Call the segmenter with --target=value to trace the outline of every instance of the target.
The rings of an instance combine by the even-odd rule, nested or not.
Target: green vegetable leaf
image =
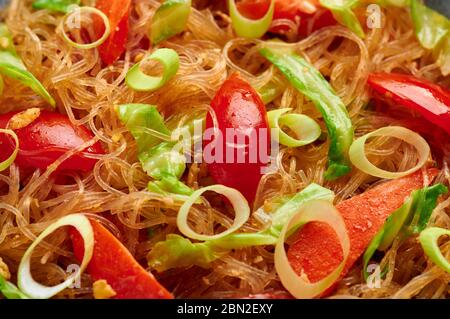
[[[8,281],[2,276],[0,274],[0,293],[8,299],[29,299],[29,297],[18,289],[15,285]]]
[[[149,183],[148,190],[154,192],[169,196],[170,194],[189,195],[193,192],[189,187],[179,181],[186,168],[186,158],[175,148],[176,142],[163,142],[161,138],[171,136],[171,132],[166,126],[163,118],[157,110],[155,106],[143,104],[126,104],[118,106],[116,111],[121,121],[128,129],[135,139],[138,147],[138,157],[142,165],[143,169],[148,175],[156,180]]]
[[[401,207],[391,214],[387,219],[383,227],[372,240],[365,252],[363,256],[363,262],[364,264],[363,271],[365,279],[367,280],[368,274],[366,270],[369,262],[376,250],[385,251],[390,247],[397,236],[401,236],[404,239],[414,234],[420,233],[427,225],[433,210],[436,206],[438,197],[448,192],[448,188],[441,184],[437,184],[433,186],[414,191]]]
[[[445,38],[449,38],[450,21],[444,16],[422,4],[417,0],[411,0],[410,7],[416,35],[419,41],[424,48],[433,49]]]
[[[266,230],[254,233],[234,233],[219,239],[207,241],[200,243],[193,243],[183,237],[173,234],[168,236],[166,240],[156,244],[154,248],[147,256],[150,266],[159,271],[163,271],[168,269],[182,267],[188,267],[194,265],[205,267],[211,262],[233,249],[239,249],[256,246],[271,245],[275,245],[278,241],[283,225],[291,216],[297,212],[302,205],[311,200],[315,200],[319,199],[332,201],[335,197],[333,192],[316,184],[311,184],[303,190],[295,195],[279,207],[272,215],[272,225]]]
[[[32,90],[43,98],[54,107],[56,102],[54,100],[40,82],[35,78],[33,74],[28,71],[17,53],[13,43],[12,36],[5,24],[0,24],[0,73],[6,76],[10,77],[19,81],[26,86],[30,87]]]
[[[71,6],[76,5],[80,5],[80,0],[36,0],[33,4],[33,8],[36,9],[46,9],[52,11],[58,12],[67,13],[70,11]]]
[[[322,114],[328,129],[329,136],[331,140],[329,154],[329,166],[325,176],[329,180],[334,180],[350,172],[351,168],[348,158],[348,151],[353,141],[354,131],[351,121],[345,106],[321,73],[304,59],[295,54],[266,48],[264,48],[259,52],[276,66],[280,69],[293,86],[312,101]]]
[[[186,27],[191,10],[191,0],[166,0],[156,11],[153,17],[151,28],[150,39],[152,44],[156,45],[161,42],[184,31]]]
[[[156,244],[147,257],[149,266],[160,272],[173,268],[189,267],[195,265],[205,268],[207,268],[209,264],[220,256],[220,253],[213,251],[208,243],[192,243],[187,239],[181,236],[174,234],[168,234],[166,240]]]
[[[324,7],[329,9],[332,13],[336,20],[343,25],[347,27],[361,38],[365,38],[365,34],[360,23],[360,22],[352,10],[352,9],[360,4],[361,0],[320,0],[320,4]]]

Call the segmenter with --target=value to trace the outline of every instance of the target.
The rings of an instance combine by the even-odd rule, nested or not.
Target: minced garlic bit
[[[117,295],[117,294],[113,289],[107,282],[106,280],[99,280],[93,283],[93,290],[94,298],[97,299],[108,299],[113,297]]]
[[[138,62],[142,61],[145,56],[145,54],[141,53],[140,53],[136,55],[134,59],[135,64],[136,63],[140,63]]]
[[[8,123],[8,128],[14,130],[21,129],[29,125],[34,121],[40,116],[40,109],[38,108],[31,108],[17,114],[12,117]]]
[[[0,276],[1,276],[7,280],[9,280],[11,277],[11,275],[8,267],[3,261],[1,257],[0,258]]]

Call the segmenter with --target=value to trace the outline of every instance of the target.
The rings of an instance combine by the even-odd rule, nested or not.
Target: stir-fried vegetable
[[[273,20],[284,21],[289,21],[291,24],[298,25],[298,34],[305,37],[315,31],[324,27],[336,24],[336,22],[329,10],[321,8],[319,8],[319,0],[300,0],[296,1],[286,0],[275,0],[275,5],[273,17]],[[268,12],[271,2],[270,0],[242,0],[237,3],[238,10],[246,17],[250,19],[260,19]],[[283,34],[291,28],[286,24],[272,26],[269,30],[270,32]]]
[[[275,0],[271,0],[270,5],[266,13],[261,19],[255,20],[249,19],[242,15],[240,13],[236,5],[235,0],[228,0],[228,3],[232,25],[234,29],[238,36],[248,38],[258,38],[262,36],[269,30],[274,14]]]
[[[175,76],[179,68],[179,56],[175,50],[164,48],[162,49],[158,49],[139,63],[135,64],[128,72],[126,78],[126,82],[129,87],[137,91],[153,91],[162,87]],[[151,76],[147,75],[141,71],[141,64],[145,62],[148,59],[158,61],[164,66],[163,76]]]
[[[440,250],[438,243],[439,238],[443,236],[450,236],[450,230],[437,227],[430,227],[421,232],[420,237],[419,235],[419,240],[424,250],[425,254],[429,257],[431,261],[444,270],[450,274],[450,263],[442,253]]]
[[[73,214],[61,218],[52,224],[43,231],[29,247],[23,256],[18,269],[18,287],[28,296],[35,299],[47,299],[52,297],[70,286],[76,279],[80,277],[90,261],[94,251],[94,233],[88,218],[81,214]],[[32,276],[31,271],[31,257],[34,250],[43,239],[58,229],[65,226],[71,226],[75,232],[79,233],[80,243],[83,253],[79,255],[81,264],[79,268],[63,282],[57,285],[50,287],[45,286],[35,281]]]
[[[285,114],[292,109],[280,109],[268,112],[269,123],[271,128],[276,130],[277,132],[274,138],[277,138],[281,144],[290,147],[300,147],[312,143],[318,139],[322,133],[319,125],[311,118],[302,114]],[[288,127],[296,136],[296,138],[292,137],[283,131],[282,127]]]
[[[247,247],[266,245],[275,245],[278,241],[283,227],[302,206],[309,201],[314,200],[324,200],[332,202],[334,198],[333,192],[316,184],[311,184],[303,190],[295,195],[283,204],[271,215],[272,221],[271,226],[266,230],[255,233],[239,233],[235,232],[223,237],[194,244],[187,239],[177,235],[172,234],[168,236],[165,241],[157,243],[147,257],[151,267],[161,272],[173,268],[186,267],[194,265],[205,267],[211,262],[233,249],[239,249]]]
[[[29,297],[25,294],[16,286],[10,282],[6,280],[3,276],[0,275],[0,294],[2,294],[5,298],[10,299],[29,299]]]
[[[152,19],[150,38],[152,44],[156,45],[163,41],[184,31],[186,27],[191,10],[191,0],[165,0],[155,13]]]
[[[178,213],[177,218],[177,226],[181,233],[190,238],[198,240],[217,240],[225,237],[241,228],[247,221],[250,216],[250,209],[246,200],[241,193],[234,189],[220,185],[214,185],[202,188],[194,192],[187,201],[183,204]],[[213,191],[226,197],[231,203],[235,212],[235,216],[233,224],[225,231],[216,235],[206,235],[195,232],[188,224],[188,215],[191,207],[203,193],[209,191]]]
[[[340,214],[330,202],[317,200],[306,203],[284,226],[275,249],[275,267],[283,285],[291,294],[297,298],[312,298],[319,295],[332,285],[340,276],[345,266],[348,257],[350,253],[350,241],[345,222]],[[297,229],[313,222],[318,222],[327,225],[333,229],[337,235],[340,247],[343,252],[343,258],[337,267],[329,274],[324,278],[316,282],[311,282],[302,274],[297,274],[291,265],[285,250],[285,239],[288,233],[292,233],[292,228]]]
[[[432,181],[438,170],[429,169],[424,178],[422,172],[418,172],[412,175],[384,183],[373,188],[360,195],[355,196],[338,204],[336,207],[344,219],[350,240],[350,253],[340,279],[344,276],[364,252],[372,240],[384,225],[386,218],[403,205],[404,201],[413,191],[423,187],[425,181]],[[288,258],[297,275],[303,273],[308,276],[309,281],[314,283],[324,278],[338,267],[344,258],[340,242],[332,228],[325,224],[313,222],[306,225],[296,234],[288,250]]]
[[[157,110],[155,106],[143,104],[127,104],[118,106],[117,111],[119,118],[132,134],[136,141],[138,148],[138,156],[144,170],[147,174],[156,180],[149,183],[149,190],[160,193],[171,193],[185,195],[190,195],[193,191],[179,180],[186,168],[186,159],[175,147],[176,143],[171,141],[171,132],[165,125],[162,117]],[[168,139],[170,141],[163,142],[160,137]]]
[[[365,34],[360,22],[352,10],[352,9],[357,6],[362,2],[359,0],[320,0],[320,4],[324,7],[329,9],[333,14],[334,18],[339,22],[347,27],[361,38],[365,38]]]
[[[221,87],[212,101],[211,105],[218,123],[213,122],[213,117],[209,114],[206,121],[206,130],[204,136],[204,148],[203,153],[205,161],[208,165],[209,172],[217,184],[221,184],[238,190],[245,196],[249,203],[253,202],[259,182],[263,174],[262,170],[268,164],[271,144],[269,126],[265,106],[257,92],[237,74],[233,74]],[[227,134],[232,132],[232,138]],[[210,135],[206,133],[214,133]]]
[[[118,239],[113,236],[108,230],[96,221],[92,220],[90,222],[92,226],[94,243],[93,248],[92,257],[87,267],[87,271],[95,281],[102,280],[106,280],[107,284],[112,287],[116,294],[113,298],[122,299],[170,299],[174,297],[162,286],[158,282],[151,273],[147,272],[134,258]],[[78,232],[73,229],[70,231],[75,255],[80,261],[85,253],[83,239]]]
[[[18,55],[14,46],[12,35],[5,24],[1,23],[0,26],[0,74],[10,77],[19,81],[24,85],[32,89],[35,93],[39,95],[52,106],[55,107],[55,101],[40,82],[36,79],[34,75],[27,70],[21,59]]]
[[[349,164],[348,155],[348,151],[353,141],[354,131],[351,121],[345,106],[341,100],[336,94],[330,85],[323,77],[320,72],[305,60],[295,54],[264,48],[259,52],[281,70],[293,86],[312,101],[322,114],[328,129],[330,141],[329,158],[329,166],[325,176],[329,180],[334,180],[350,172],[351,168]]]
[[[94,134],[86,127],[73,125],[68,117],[61,114],[37,109],[31,109],[24,112],[16,112],[0,115],[0,128],[11,128],[17,136],[20,143],[20,149],[15,160],[16,164],[24,168],[45,169],[69,151],[80,147],[94,138]],[[58,166],[58,171],[67,170],[84,171],[88,171],[92,170],[97,160],[89,157],[89,155],[96,155],[105,154],[102,146],[98,142],[67,159]],[[0,134],[0,161],[4,161],[17,149],[17,144],[4,134]]]
[[[400,105],[418,112],[430,122],[438,126],[450,134],[450,91],[440,86],[429,81],[412,76],[413,75],[378,73],[369,74],[368,84],[378,95],[381,98],[396,105]]]
[[[434,51],[438,64],[441,68],[442,73],[446,76],[446,75],[450,74],[450,20],[446,17],[431,9],[417,0],[410,0],[410,7],[416,35],[419,41],[423,47]]]
[[[401,207],[391,214],[387,219],[383,227],[373,239],[369,245],[363,257],[364,264],[363,269],[364,277],[367,279],[368,274],[366,270],[369,262],[376,250],[385,251],[391,246],[395,238],[399,236],[402,240],[411,235],[419,233],[425,229],[432,212],[436,206],[438,197],[448,192],[448,190],[443,184],[438,184],[431,187],[426,187],[422,189],[414,191]]]
[[[70,11],[65,17],[62,24],[61,32],[64,40],[69,44],[74,47],[78,49],[86,50],[98,47],[106,41],[111,33],[111,28],[109,20],[107,16],[100,10],[96,8],[92,7],[80,7],[75,10]],[[65,28],[66,21],[70,21],[74,15],[82,16],[80,15],[84,13],[93,14],[100,18],[99,21],[102,21],[103,28],[104,32],[100,34],[98,39],[92,42],[83,44],[73,41],[70,36],[66,33]],[[100,29],[99,24],[95,29]],[[93,21],[97,21],[96,19]]]
[[[388,127],[384,127],[369,133],[357,139],[350,147],[349,154],[350,159],[354,166],[365,173],[377,177],[391,179],[402,177],[413,173],[423,167],[429,158],[430,152],[430,148],[426,141],[418,134],[408,129],[397,126],[390,126]],[[415,147],[418,153],[418,160],[415,166],[405,171],[399,172],[393,172],[381,169],[372,164],[366,156],[365,147],[366,141],[374,137],[390,137],[399,139]]]
[[[60,12],[64,13],[68,13],[73,6],[76,5],[80,5],[81,0],[37,0],[33,2],[33,8],[36,9],[46,9],[52,11]]]
[[[129,24],[129,16],[131,9],[132,0],[96,0],[96,8],[103,12],[108,17],[109,21],[110,34],[106,41],[102,43],[99,48],[100,57],[105,64],[111,64],[118,60],[125,51],[128,38]],[[95,27],[99,37],[105,33],[105,28],[100,20],[96,19],[95,21]]]

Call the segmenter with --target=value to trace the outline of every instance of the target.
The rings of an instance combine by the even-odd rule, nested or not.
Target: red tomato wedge
[[[17,157],[15,163],[22,168],[45,169],[59,158],[69,151],[80,146],[94,138],[94,134],[89,129],[84,126],[77,126],[73,125],[67,116],[49,111],[41,110],[39,117],[28,125],[20,129],[14,130],[18,137],[20,145],[20,149]],[[104,154],[104,151],[98,141],[96,144],[69,158],[60,165],[57,170],[60,171],[66,170],[87,171],[91,171],[98,160],[86,157],[87,154]],[[3,134],[0,134],[0,161],[7,159],[13,151],[15,145],[11,138]],[[0,115],[0,128],[6,128],[11,118],[21,112],[14,112]]]
[[[336,206],[344,219],[350,240],[350,253],[341,277],[342,279],[358,258],[362,255],[369,244],[385,223],[387,217],[403,204],[412,191],[425,187],[425,181],[431,182],[438,173],[438,169],[429,169],[425,179],[421,171],[403,178],[392,180],[342,202]],[[324,278],[337,268],[343,257],[342,250],[336,234],[331,227],[323,223],[314,222],[306,225],[297,233],[292,245],[288,248],[288,258],[293,268],[298,274],[305,273],[311,282],[316,282]],[[334,288],[330,288],[325,294],[330,293]]]
[[[111,234],[108,230],[96,221],[91,220],[95,240],[93,256],[87,268],[88,273],[91,275],[94,281],[101,280],[106,280],[116,293],[115,299],[172,299],[173,297],[154,277],[151,273],[147,272],[134,258],[118,239]],[[70,231],[74,252],[77,259],[81,261],[84,254],[84,248],[83,239],[73,227]]]
[[[233,74],[221,87],[212,101],[211,105],[217,118],[219,131],[222,137],[222,141],[211,136],[212,141],[204,136],[204,155],[208,157],[210,147],[215,150],[215,155],[222,154],[214,159],[205,158],[210,174],[217,183],[239,190],[251,204],[255,196],[259,182],[262,176],[262,169],[269,162],[270,146],[270,131],[265,106],[257,92],[237,74]],[[229,140],[226,135],[227,131],[246,138],[241,144],[237,139]],[[206,129],[211,132],[214,127],[213,119],[209,113],[206,120]],[[238,154],[243,154],[243,160],[239,161]],[[226,159],[230,153],[233,160]],[[257,158],[252,160],[253,155]]]
[[[369,75],[368,84],[382,99],[387,100],[396,104],[418,112],[430,122],[438,126],[450,134],[450,90],[444,88],[432,82],[409,75],[401,74],[375,73]]]
[[[315,31],[323,27],[336,24],[336,21],[329,10],[321,8],[318,0],[276,0],[275,3],[274,20],[284,19],[299,22],[299,27],[298,31],[301,36],[306,36]],[[270,0],[243,0],[236,5],[241,13],[248,18],[253,19],[260,19],[265,15],[269,8],[270,4]],[[270,32],[281,33],[287,31],[288,27],[286,26],[278,26],[270,29]]]
[[[118,60],[125,51],[128,38],[129,24],[129,17],[132,0],[96,0],[96,8],[98,9],[107,15],[110,23],[111,33],[107,40],[103,44],[99,46],[99,50],[100,56],[103,62],[109,65]],[[96,26],[96,30],[98,30],[100,36],[103,34],[104,30],[103,22],[98,19],[95,20]]]

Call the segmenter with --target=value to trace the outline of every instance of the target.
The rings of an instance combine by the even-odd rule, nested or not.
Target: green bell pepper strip
[[[272,215],[272,225],[266,230],[254,233],[234,233],[219,239],[197,243],[193,243],[181,236],[173,234],[168,235],[165,241],[158,242],[147,256],[148,262],[150,266],[160,272],[173,268],[186,267],[194,265],[206,268],[212,262],[232,250],[255,246],[272,245],[276,245],[285,222],[290,219],[292,215],[296,213],[302,205],[311,200],[316,200],[320,199],[324,200],[333,201],[334,197],[333,192],[316,184],[311,184],[303,190],[295,195],[279,207]]]
[[[351,120],[344,104],[334,91],[331,86],[320,73],[310,64],[306,60],[295,54],[266,48],[262,48],[259,52],[281,70],[281,71],[295,88],[311,100],[320,111],[326,123],[330,140],[329,159],[329,166],[325,176],[327,180],[334,180],[345,175],[351,171],[351,167],[348,157],[348,152],[354,137],[354,130]]]
[[[138,157],[142,165],[144,171],[155,180],[150,182],[147,190],[166,195],[174,194],[183,195],[189,195],[194,191],[179,180],[186,169],[186,158],[178,151],[174,150],[176,143],[169,141],[164,141],[156,135],[170,136],[171,132],[164,123],[164,120],[157,110],[155,106],[144,104],[126,104],[117,106],[117,113],[119,118],[132,134],[136,141],[138,148]],[[157,134],[153,135],[148,133],[145,129],[151,130]]]
[[[8,299],[30,299],[27,295],[22,292],[19,288],[10,282],[6,280],[3,276],[0,275],[0,293],[5,297]]]
[[[367,268],[369,262],[376,250],[385,251],[390,247],[395,239],[399,236],[403,240],[412,235],[418,234],[425,229],[432,213],[437,204],[437,200],[439,196],[448,193],[448,188],[441,184],[437,184],[433,186],[420,189],[413,192],[403,205],[388,217],[383,227],[372,240],[368,246],[363,256],[363,274],[366,281],[368,277]]]
[[[56,104],[55,101],[40,82],[36,79],[32,73],[27,70],[21,59],[18,55],[14,46],[12,35],[5,24],[0,24],[0,72],[2,75],[10,77],[19,81],[30,88],[36,93],[46,100],[54,108]]]
[[[33,2],[33,8],[38,10],[41,9],[46,9],[50,11],[52,11],[64,13],[68,13],[73,6],[76,5],[80,5],[80,0],[37,0]]]

